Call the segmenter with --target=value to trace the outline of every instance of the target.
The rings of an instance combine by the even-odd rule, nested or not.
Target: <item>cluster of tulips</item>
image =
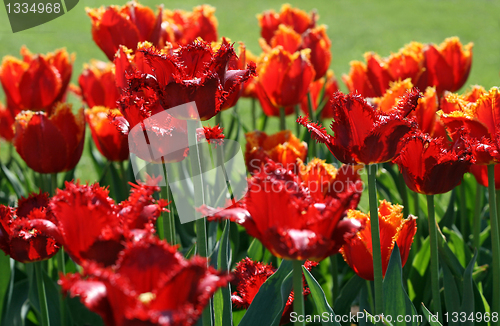
[[[412,255],[410,250],[419,225],[428,235],[430,263],[426,276],[432,289],[431,298],[422,298],[444,324],[440,276],[446,244],[435,216],[434,195],[447,193],[460,185],[465,173],[472,172],[480,185],[488,187],[491,246],[491,297],[477,296],[492,314],[500,312],[500,240],[495,189],[500,187],[500,170],[494,167],[500,160],[500,90],[474,86],[463,94],[455,93],[465,85],[472,64],[472,43],[464,46],[455,36],[438,45],[413,42],[386,58],[367,52],[364,62],[352,61],[350,73],[341,78],[351,93],[343,94],[330,67],[331,45],[325,26],[316,24],[320,16],[284,4],[280,12],[270,10],[259,15],[261,55],[252,55],[241,42],[237,52],[232,41],[218,35],[214,8],[203,4],[189,12],[159,8],[156,12],[133,1],[125,5],[86,9],[91,21],[93,38],[110,62],[90,61],[78,78],[78,85],[71,84],[74,56],[61,49],[43,56],[21,48],[21,59],[5,56],[0,67],[0,81],[6,96],[5,106],[0,103],[0,136],[15,149],[27,168],[23,168],[14,154],[1,168],[18,198],[16,205],[0,205],[0,248],[16,262],[11,263],[11,284],[3,306],[12,310],[14,279],[29,274],[31,308],[39,325],[81,325],[70,309],[70,298],[77,297],[87,309],[98,314],[106,325],[233,325],[233,310],[247,310],[239,325],[305,324],[292,318],[292,312],[304,316],[311,309],[303,299],[312,297],[316,313],[334,313],[314,275],[322,260],[330,263],[334,288],[339,282],[338,252],[355,274],[368,282],[371,315],[394,313],[392,300],[409,300],[408,296],[389,298],[384,278],[399,272]],[[131,181],[125,165],[131,153],[147,161],[149,150],[134,142],[133,132],[145,133],[144,121],[166,111],[148,132],[149,144],[163,154],[163,165],[187,158],[190,133],[214,142],[225,138],[221,112],[232,109],[228,137],[232,136],[234,124],[242,125],[235,108],[240,97],[251,98],[251,126],[246,134],[245,157],[248,173],[248,187],[244,198],[222,210],[204,205],[197,208],[207,217],[185,226],[179,223],[167,189],[158,199],[160,177],[154,176],[145,184]],[[121,191],[95,183],[85,185],[71,179],[83,152],[87,123],[101,160],[109,161],[100,172],[113,171]],[[378,199],[376,180],[388,171],[393,172],[403,206]],[[268,117],[279,117],[281,131],[270,135],[265,132]],[[481,219],[474,216],[473,247],[480,250]],[[58,280],[59,301],[47,300],[51,277]],[[169,109],[193,101],[198,112],[169,113]],[[367,180],[370,212],[357,210]],[[418,194],[427,195],[427,226],[420,215]],[[236,256],[238,245],[231,234],[248,239],[244,257]],[[185,140],[185,151],[168,151],[173,137]],[[30,176],[15,178],[16,170],[34,175],[35,185],[17,187]],[[214,126],[193,131],[192,121],[216,120]],[[78,97],[87,108],[74,111],[66,96]],[[296,133],[286,129],[287,115],[296,115]],[[415,213],[410,214],[406,185],[414,194]],[[331,134],[320,123],[329,118]],[[3,325],[16,325],[20,321],[3,319]],[[130,188],[130,196],[113,196]],[[341,294],[333,288],[332,301]],[[49,313],[54,303],[59,313]],[[232,265],[232,256],[241,260]],[[265,298],[273,293],[282,297]]]

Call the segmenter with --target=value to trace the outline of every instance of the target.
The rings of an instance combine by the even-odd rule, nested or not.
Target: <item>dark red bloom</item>
[[[124,161],[129,159],[129,149],[128,138],[122,133],[118,129],[109,118],[110,114],[113,120],[123,116],[118,109],[111,109],[100,106],[85,110],[86,119],[90,127],[92,138],[97,148],[101,154],[109,160],[114,161]]]
[[[292,114],[294,111],[293,106],[300,103],[307,94],[310,85],[313,81],[315,76],[315,71],[309,59],[311,51],[307,49],[291,53],[287,51],[281,46],[277,46],[264,55],[261,59],[258,69],[258,80],[256,86],[256,93],[265,114],[269,116],[280,116],[280,108],[285,108],[285,115]]]
[[[141,5],[134,0],[121,7],[112,5],[113,6],[103,7],[93,9],[87,8],[87,13],[91,19],[92,25],[92,35],[95,42],[110,60],[112,61],[121,44],[128,48],[135,49],[138,43],[146,41],[151,42],[155,45],[159,44],[161,32],[162,14],[161,6],[157,15],[149,8]]]
[[[85,119],[83,109],[80,109],[75,116],[72,112],[71,104],[59,103],[52,113],[40,112],[24,111],[16,117],[15,126],[15,138],[12,140],[18,153],[30,168],[39,173],[56,173],[70,170],[74,168],[80,160],[83,150],[85,130]]]
[[[301,178],[289,170],[284,169],[281,165],[269,161],[265,168],[254,175],[248,182],[248,191],[243,200],[239,202],[239,207],[223,210],[215,214],[210,214],[210,209],[207,209],[206,215],[213,215],[214,220],[228,218],[242,225],[250,235],[258,239],[269,250],[276,256],[288,259],[313,259],[318,261],[338,252],[341,246],[361,228],[362,224],[355,220],[343,218],[347,209],[354,208],[359,200],[360,193],[356,183],[352,182],[332,196],[318,196],[311,194],[307,184],[302,182]]]
[[[385,200],[380,203],[378,210],[379,218],[382,262],[382,267],[383,275],[385,275],[394,246],[397,242],[402,263],[403,267],[407,261],[413,239],[417,230],[416,218],[411,215],[406,219],[403,219],[402,211],[403,207],[399,205],[393,205]],[[367,280],[373,280],[373,258],[370,216],[356,210],[350,210],[348,213],[348,218],[355,218],[362,221],[365,221],[366,227],[344,245],[341,250],[344,259],[357,275]]]
[[[129,199],[117,205],[108,195],[110,191],[101,187],[97,183],[90,186],[70,183],[66,182],[66,188],[58,191],[49,204],[54,217],[54,221],[32,220],[30,224],[41,230],[43,234],[50,235],[63,245],[65,249],[75,262],[81,265],[85,261],[90,260],[108,267],[116,262],[119,252],[123,250],[125,241],[140,237],[151,232],[154,223],[166,204],[162,201],[156,202],[151,195],[160,188],[156,187],[149,187],[142,185],[134,186]]]
[[[89,65],[86,65],[82,73],[79,77],[78,81],[81,89],[81,93],[83,100],[89,108],[93,108],[95,106],[103,106],[112,109],[117,107],[117,102],[119,99],[120,94],[116,85],[114,68],[113,64],[95,60]]]
[[[388,114],[376,109],[369,104],[358,94],[343,95],[340,91],[334,94],[330,104],[333,108],[334,120],[330,127],[336,136],[330,136],[320,124],[310,122],[304,118],[299,118],[297,122],[307,127],[313,138],[322,143],[326,144],[331,153],[342,162],[347,164],[358,163],[370,164],[387,162],[393,159],[396,154],[397,146],[401,138],[409,132],[413,126],[412,120],[405,118],[417,105],[420,95],[417,89],[407,93]]]
[[[0,204],[0,247],[7,255],[16,260],[25,263],[49,259],[58,252],[60,245],[55,238],[45,234],[38,229],[29,226],[29,221],[35,219],[40,219],[44,221],[49,221],[53,219],[50,209],[48,206],[49,200],[48,194],[40,192],[39,194],[30,194],[29,197],[20,199],[17,208],[11,208]]]
[[[231,297],[234,307],[248,309],[254,298],[262,285],[269,277],[275,273],[276,269],[272,265],[254,261],[247,257],[238,263],[234,271],[234,278],[232,282],[233,286],[236,288]],[[290,322],[290,314],[293,310],[294,291],[292,291],[289,296],[287,301],[280,322],[280,326]],[[304,267],[309,271],[320,263],[307,260],[304,264]],[[304,282],[303,296],[306,297],[310,294],[309,286]]]
[[[214,14],[215,8],[205,4],[193,8],[193,12],[189,12],[182,10],[165,10],[163,14],[162,31],[162,43],[168,42],[172,44],[174,48],[192,43],[194,41],[199,38],[207,42],[214,42],[218,40],[217,31],[218,22]]]
[[[395,163],[397,163],[407,185],[412,191],[423,194],[431,195],[445,193],[451,190],[460,184],[464,174],[469,170],[474,161],[472,154],[470,141],[463,132],[451,144],[442,138],[433,138],[428,135],[418,131],[403,140],[399,156],[395,159]]]
[[[185,326],[194,325],[201,314],[204,307],[218,288],[226,285],[231,277],[207,266],[207,260],[200,257],[195,257],[190,260],[185,260],[175,247],[170,246],[165,242],[149,236],[139,242],[129,243],[120,255],[119,260],[113,268],[100,268],[92,264],[84,264],[84,275],[72,274],[61,277],[59,282],[64,292],[69,293],[72,297],[79,296],[84,305],[101,316],[107,326],[146,325],[181,325]]]
[[[161,107],[165,110],[195,101],[197,113],[194,109],[184,112],[178,112],[175,117],[181,119],[195,119],[208,120],[217,114],[224,106],[234,92],[239,92],[241,84],[255,74],[255,63],[249,63],[246,70],[231,69],[231,63],[238,60],[232,45],[223,43],[218,50],[214,52],[210,44],[203,41],[195,41],[195,42],[179,48],[174,51],[159,50],[148,44],[140,45],[131,63],[125,54],[120,54],[115,60],[117,76],[129,76],[133,74],[137,77],[136,85],[131,84],[126,93],[135,92],[137,87],[147,84],[161,103]],[[127,82],[119,79],[117,84],[121,87],[127,87]]]

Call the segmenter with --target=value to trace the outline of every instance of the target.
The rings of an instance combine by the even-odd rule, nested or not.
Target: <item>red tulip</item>
[[[446,97],[446,101],[457,107],[458,109],[447,114],[441,112],[441,118],[444,123],[454,138],[462,128],[466,129],[471,138],[472,151],[476,160],[476,164],[492,164],[500,161],[500,129],[497,122],[500,121],[500,90],[494,86],[489,92],[485,92],[480,95],[476,93],[468,98],[451,95]],[[472,102],[470,101],[474,96],[478,96],[476,101]]]
[[[213,127],[207,126],[203,126],[203,128],[197,129],[197,139],[199,143],[202,140],[206,140],[209,144],[213,144],[216,146],[222,144],[225,137],[226,136],[222,133],[224,128],[222,128],[218,125],[217,125]]]
[[[223,210],[216,213],[208,207],[204,213],[208,216],[213,215],[212,219],[229,219],[236,222],[244,227],[250,236],[257,238],[267,249],[277,257],[300,260],[311,259],[319,261],[338,252],[341,246],[358,231],[362,228],[362,224],[353,219],[344,219],[346,210],[356,205],[360,195],[356,184],[352,184],[338,192],[333,196],[318,197],[312,195],[306,184],[290,170],[286,170],[279,165],[269,161],[265,168],[254,175],[248,182],[248,191],[243,200],[239,202],[238,207]]]
[[[72,274],[61,277],[59,282],[64,292],[69,293],[72,297],[79,296],[84,305],[101,316],[107,326],[144,325],[194,325],[201,314],[205,306],[218,288],[226,285],[231,277],[207,266],[207,260],[197,256],[189,260],[184,259],[181,254],[165,242],[152,237],[146,237],[142,241],[132,243],[128,242],[114,268],[100,268],[92,264],[84,264],[84,275]]]
[[[239,85],[255,74],[255,63],[250,63],[245,70],[231,69],[231,63],[238,60],[231,44],[222,44],[215,53],[207,42],[197,41],[186,46],[181,47],[174,51],[158,50],[148,44],[141,44],[134,57],[129,61],[123,50],[115,61],[118,76],[123,76],[134,73],[137,79],[131,84],[123,79],[118,79],[118,85],[125,89],[128,85],[127,94],[137,91],[138,87],[148,86],[151,92],[155,92],[152,96],[156,97],[164,110],[194,101],[198,112],[185,112],[175,117],[183,119],[196,119],[207,120],[213,117],[222,109],[233,93],[240,90]]]
[[[87,13],[91,19],[93,40],[105,54],[112,61],[121,44],[128,48],[135,49],[138,43],[146,41],[151,42],[155,45],[159,44],[161,32],[162,14],[161,6],[157,15],[149,8],[132,1],[121,7],[112,5],[112,6],[91,9],[87,8]]]
[[[0,108],[0,124],[2,127],[0,133],[2,137],[9,141],[13,139],[14,135],[12,131],[15,116],[23,110],[29,110],[36,111],[43,110],[51,113],[57,102],[62,100],[66,92],[72,73],[72,64],[74,60],[74,56],[70,56],[64,49],[58,50],[53,53],[32,55],[27,48],[23,47],[21,49],[22,60],[9,56],[4,57],[0,69],[0,81],[5,92],[7,103],[7,110]]]
[[[267,159],[270,159],[275,162],[280,164],[287,169],[294,169],[297,163],[297,159],[305,160],[307,156],[307,143],[301,141],[288,130],[284,130],[272,135],[267,135],[265,132],[257,131],[250,132],[245,135],[246,141],[245,160],[247,168],[250,173],[254,173],[262,169],[262,165],[266,163]]]
[[[457,37],[452,37],[445,40],[441,45],[437,46],[430,44],[424,47],[423,52],[424,58],[424,70],[418,81],[413,83],[419,88],[424,89],[429,86],[435,86],[437,93],[441,96],[446,91],[454,92],[458,90],[463,86],[467,79],[469,74],[472,62],[472,43],[463,46]]]
[[[393,205],[385,200],[380,203],[378,210],[380,231],[381,251],[383,276],[385,275],[394,246],[397,242],[402,263],[403,267],[407,260],[413,240],[417,230],[416,219],[414,216],[410,215],[407,219],[403,219],[402,206],[398,205]],[[373,263],[372,244],[370,216],[359,211],[351,210],[348,213],[348,218],[355,218],[358,220],[365,221],[366,227],[357,233],[356,237],[352,238],[342,247],[341,252],[348,265],[355,271],[358,276],[367,280],[373,280]]]
[[[108,267],[116,262],[119,253],[124,247],[124,241],[130,241],[141,238],[152,232],[154,223],[167,204],[163,201],[155,201],[151,195],[160,188],[141,185],[133,187],[129,199],[117,205],[108,195],[110,191],[101,187],[97,183],[90,186],[70,183],[66,182],[66,189],[57,191],[50,203],[50,208],[54,217],[54,221],[38,220],[32,220],[31,225],[46,234],[51,236],[64,246],[66,251],[76,263],[81,264],[86,261],[92,261]]]
[[[428,135],[419,131],[402,140],[402,146],[399,155],[395,160],[398,165],[400,170],[407,185],[412,191],[423,194],[431,195],[445,193],[451,190],[460,184],[463,176],[470,168],[474,161],[472,154],[470,141],[463,132],[450,145],[444,138],[432,138]]]
[[[32,194],[27,198],[20,198],[17,208],[11,208],[0,204],[0,248],[8,255],[12,258],[23,263],[32,262],[49,259],[58,252],[60,245],[55,238],[47,235],[36,228],[32,228],[27,224],[29,220],[38,219],[45,221],[49,221],[54,219],[48,206],[49,198],[48,194],[40,192],[39,194]]]
[[[234,279],[232,282],[236,291],[234,291],[231,297],[234,307],[248,309],[254,298],[262,285],[269,277],[275,273],[276,269],[271,264],[267,265],[260,262],[256,262],[247,257],[238,263],[236,265],[234,272]],[[280,326],[290,322],[290,314],[293,310],[294,293],[292,291],[289,296],[287,301],[280,322]],[[304,267],[309,271],[319,263],[307,260],[304,264]],[[303,297],[307,297],[310,293],[310,289],[304,281]]]
[[[387,162],[394,158],[400,139],[413,128],[413,122],[405,117],[417,106],[420,95],[417,90],[413,90],[400,99],[397,106],[388,114],[376,109],[369,104],[360,96],[356,94],[343,95],[340,91],[334,94],[331,104],[335,113],[331,128],[335,136],[329,135],[323,127],[316,123],[312,123],[304,118],[299,118],[297,122],[307,127],[313,138],[320,142],[325,143],[330,151],[342,162],[348,164],[357,163],[370,164]]]
[[[184,46],[193,42],[199,38],[207,42],[214,42],[218,40],[217,29],[218,23],[216,17],[214,16],[215,8],[208,5],[203,5],[194,7],[192,12],[188,12],[183,10],[165,10],[163,14],[162,31],[162,43],[169,42],[176,48],[180,46]]]
[[[71,104],[61,103],[50,113],[42,112],[24,111],[16,117],[15,126],[15,138],[12,140],[18,153],[30,168],[39,173],[56,173],[70,170],[74,168],[79,161],[83,150],[85,130],[85,120],[82,108],[75,116],[72,112]]]
[[[122,115],[118,109],[109,110],[108,108],[96,106],[91,109],[86,109],[85,112],[86,118],[90,128],[92,137],[95,144],[100,153],[110,161],[124,161],[129,159],[129,148],[128,139],[125,135],[121,133],[108,117],[111,115],[113,118],[122,117]]]
[[[294,113],[293,106],[300,103],[307,94],[310,84],[313,82],[315,74],[314,69],[309,59],[310,50],[302,50],[292,54],[287,51],[281,46],[277,46],[264,55],[258,68],[258,73],[259,77],[256,86],[256,93],[263,109],[264,113],[269,116],[280,116],[279,108],[285,108],[285,114],[290,114]]]
[[[117,107],[117,102],[119,99],[120,94],[116,85],[114,68],[113,64],[95,60],[89,65],[86,65],[78,80],[81,90],[83,100],[89,108],[93,108],[95,106],[103,106],[112,109]]]

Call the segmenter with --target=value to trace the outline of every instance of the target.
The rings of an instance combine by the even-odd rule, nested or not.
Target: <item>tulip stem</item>
[[[370,217],[371,228],[372,244],[373,265],[374,277],[375,303],[375,314],[383,314],[383,277],[382,264],[381,249],[379,225],[376,186],[376,178],[377,164],[371,164],[367,166],[368,174],[368,189],[369,195]]]
[[[419,196],[419,194],[415,192],[413,192],[414,206],[414,212],[415,216],[419,216],[420,214]]]
[[[284,107],[280,107],[280,130],[286,130],[286,120],[285,109]]]
[[[34,263],[35,265],[35,270],[38,293],[41,320],[40,323],[41,326],[50,326],[49,319],[48,309],[46,297],[45,286],[43,279],[43,265],[42,267],[43,262],[39,261]]]
[[[434,195],[427,195],[428,220],[430,241],[430,252],[431,256],[430,260],[431,276],[431,281],[433,304],[434,313],[437,314],[440,321],[442,320],[441,311],[440,284],[439,286],[439,268],[438,245],[438,240],[437,225],[435,217],[434,200]]]
[[[489,201],[490,213],[491,231],[492,251],[493,267],[492,265],[493,285],[493,295],[491,309],[492,312],[500,312],[500,241],[497,211],[495,195],[495,185],[494,164],[490,164],[488,167],[488,185]],[[492,325],[498,325],[498,322],[492,322]]]
[[[251,102],[251,106],[252,122],[252,126],[253,130],[257,130],[257,126],[256,107],[256,102],[255,98],[252,98]]]
[[[338,294],[338,290],[339,286],[338,281],[338,262],[336,257],[338,257],[336,255],[332,255],[328,258],[330,258],[330,262],[332,277],[332,284],[333,282],[332,291],[332,305],[334,305]]]
[[[222,127],[221,122],[222,119],[221,118],[222,111],[219,111],[217,115],[216,113],[215,120],[215,125],[220,125],[218,126]]]
[[[478,249],[479,251],[480,243],[481,221],[481,205],[483,194],[483,189],[481,185],[477,182],[476,183],[476,194],[475,198],[474,215],[474,219],[473,240],[474,248]]]
[[[466,195],[466,191],[465,187],[464,180],[462,180],[462,184],[459,187],[460,194],[459,199],[460,214],[461,220],[461,232],[464,240],[468,238],[468,224],[469,224],[466,205],[467,201]]]
[[[402,173],[398,173],[399,186],[402,200],[403,202],[403,217],[404,219],[408,218],[409,214],[410,214],[409,210],[408,199],[408,194],[406,184],[404,180]]]
[[[296,121],[299,118],[300,114],[300,107],[299,105],[295,105]],[[296,123],[296,134],[299,135],[300,135],[301,127],[302,126],[298,123]]]
[[[297,317],[301,317],[303,318],[297,318],[297,320],[293,325],[305,326],[305,322],[304,319],[305,315],[305,311],[303,291],[303,274],[302,270],[303,262],[299,260],[293,260],[293,285],[294,297],[293,306],[294,310],[297,314]],[[302,320],[302,322],[298,321],[300,319]]]
[[[314,122],[316,120],[314,116],[313,108],[313,104],[312,97],[310,92],[309,91],[307,95],[308,99],[308,105],[309,119]],[[310,153],[313,158],[316,156],[316,142],[314,139],[307,145],[310,145]]]
[[[171,245],[176,245],[175,222],[174,217],[171,207],[168,211],[163,213],[163,227],[164,237],[167,242]],[[166,186],[161,188],[161,192],[162,198],[166,200],[167,202],[171,202],[171,194],[169,185],[166,179]],[[171,204],[168,205],[171,206]],[[165,175],[166,177],[166,172]]]

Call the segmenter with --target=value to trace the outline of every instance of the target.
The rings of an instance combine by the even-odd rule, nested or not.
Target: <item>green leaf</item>
[[[69,308],[70,314],[74,325],[81,326],[85,326],[89,325],[96,326],[103,326],[104,324],[102,318],[97,314],[91,311],[82,304],[79,297],[72,298],[68,297],[66,301]]]
[[[264,253],[264,248],[260,241],[258,239],[254,238],[249,247],[247,251],[247,256],[253,260],[254,261],[261,261],[263,257]]]
[[[238,326],[253,326],[257,325],[274,326],[279,324],[286,302],[292,290],[292,261],[287,260],[283,260],[277,271],[267,279],[265,283],[260,287],[259,291],[253,300],[247,311]]]
[[[10,257],[6,255],[0,250],[0,276],[1,274],[0,281],[0,317],[2,314],[2,309],[4,305],[8,300],[9,292],[9,288],[11,277],[11,268]]]
[[[408,296],[404,288],[402,274],[402,266],[400,252],[397,244],[395,244],[383,282],[384,300],[384,315],[388,316],[392,316],[392,321],[393,325],[419,325],[415,322],[400,322],[396,321],[396,316],[412,316],[417,314],[416,310]]]
[[[327,301],[324,293],[321,287],[316,280],[308,270],[302,265],[303,272],[307,283],[311,292],[312,297],[317,310],[320,315],[327,312],[329,317],[325,322],[322,317],[322,325],[328,326],[332,325],[337,326],[341,325],[335,321],[335,314],[330,306]]]
[[[423,310],[422,308],[422,310],[427,320],[431,326],[442,326],[442,324],[438,321],[436,316],[432,315],[430,311],[426,308],[424,304],[422,303]]]
[[[341,315],[345,315],[349,313],[351,305],[355,298],[357,297],[366,281],[360,277],[356,274],[350,278],[342,288],[337,299],[336,300],[334,306],[334,310]]]
[[[456,312],[460,311],[460,304],[461,306],[460,300],[461,296],[458,289],[457,282],[458,281],[452,273],[446,263],[444,263],[440,258],[443,272],[444,295],[446,310],[449,312]]]
[[[474,312],[475,308],[474,292],[472,276],[473,271],[474,267],[477,257],[477,250],[474,255],[464,272],[463,277],[463,296],[462,304],[459,311],[462,313],[465,312],[467,316]],[[462,325],[466,326],[466,323],[462,323]]]
[[[18,198],[22,197],[26,197],[26,192],[23,186],[15,174],[10,171],[3,163],[0,163],[0,170],[7,180],[9,185],[10,185],[16,194]]]
[[[25,322],[24,321],[29,310],[29,306],[30,306],[28,298],[29,292],[29,283],[26,278],[20,281],[19,281],[14,284],[12,300],[10,305],[10,309],[6,310],[6,314],[4,315],[3,322],[2,326],[24,326]]]
[[[214,300],[214,308],[215,326],[232,326],[232,309],[231,292],[230,283],[227,286],[220,289],[215,293]],[[224,229],[219,242],[219,247],[217,261],[217,266],[219,270],[228,271],[231,263],[231,248],[229,239],[230,229],[230,221],[226,219]]]

